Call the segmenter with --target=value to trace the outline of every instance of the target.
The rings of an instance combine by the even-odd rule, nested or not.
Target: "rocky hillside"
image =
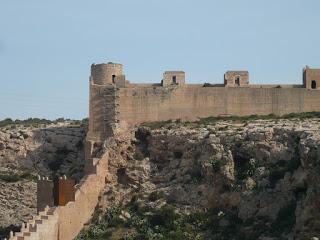
[[[91,223],[81,233],[77,239],[203,239],[253,239],[267,240],[278,239],[320,239],[320,118],[309,119],[230,121],[204,121],[196,123],[170,123],[137,128],[129,134],[120,136],[107,142],[110,158],[109,181],[100,197],[100,202]]]
[[[84,154],[83,149],[83,142],[85,135],[85,129],[76,122],[70,121],[64,121],[57,123],[39,124],[35,125],[31,124],[25,125],[21,123],[17,124],[10,124],[0,128],[0,239],[11,229],[16,229],[33,214],[36,213],[36,183],[37,175],[47,176],[51,178],[55,176],[67,175],[76,179],[80,179],[83,175]]]

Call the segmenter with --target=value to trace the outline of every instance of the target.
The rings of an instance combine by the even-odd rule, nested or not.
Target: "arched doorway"
[[[311,89],[316,89],[317,87],[317,82],[314,80],[312,80],[311,83]]]

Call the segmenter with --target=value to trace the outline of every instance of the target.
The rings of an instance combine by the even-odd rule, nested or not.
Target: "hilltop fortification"
[[[295,126],[284,122],[277,128],[270,122],[262,122],[260,129],[252,129],[256,126],[236,125],[234,130],[226,131],[230,126],[226,125],[207,126],[201,130],[192,129],[172,132],[172,126],[159,135],[144,128],[138,130],[132,138],[130,130],[125,134],[117,134],[129,127],[140,123],[175,119],[192,120],[213,116],[244,115],[281,115],[289,113],[320,111],[320,69],[303,68],[303,85],[254,85],[249,83],[249,73],[245,71],[228,71],[224,76],[224,84],[187,84],[184,71],[166,71],[161,82],[154,84],[132,84],[126,78],[121,64],[109,63],[91,65],[90,90],[89,129],[86,138],[84,176],[78,184],[64,176],[54,181],[40,177],[37,183],[37,204],[38,214],[21,227],[20,233],[10,233],[10,240],[55,240],[59,239],[70,240],[75,238],[83,227],[90,219],[100,203],[110,204],[115,202],[121,191],[108,191],[119,183],[125,186],[131,186],[135,193],[139,184],[146,184],[151,178],[152,184],[147,185],[149,190],[159,189],[156,184],[167,183],[171,190],[165,193],[169,196],[169,201],[184,201],[195,192],[199,195],[189,198],[196,200],[207,193],[208,199],[202,198],[203,202],[194,202],[195,206],[227,208],[231,206],[241,206],[232,216],[245,220],[256,216],[248,210],[257,206],[272,206],[263,214],[257,216],[280,220],[275,224],[281,225],[282,208],[298,213],[296,224],[297,233],[305,224],[305,218],[310,212],[317,213],[317,203],[318,195],[313,194],[319,182],[318,175],[312,171],[318,169],[316,146],[318,142],[318,135],[311,141],[309,132],[315,132],[318,121],[311,121]],[[273,174],[267,175],[262,180],[253,173],[257,169],[249,169],[252,174],[243,176],[243,172],[248,172],[241,163],[250,164],[253,160],[257,163],[253,167],[273,170],[278,167],[276,180]],[[298,207],[296,196],[301,189],[307,194],[304,208]],[[248,191],[252,191],[257,185],[264,195],[258,195],[254,198],[248,195]],[[190,189],[190,193],[182,191],[182,184],[203,183]],[[293,231],[293,222],[283,230]],[[318,231],[310,225],[307,234]],[[202,135],[189,141],[187,137],[198,134]],[[163,141],[168,135],[170,129],[172,140]],[[243,196],[234,186],[244,189]],[[226,139],[226,132],[230,133],[230,141]],[[275,207],[272,202],[280,203]],[[278,179],[280,188],[275,183]],[[207,180],[207,187],[202,184]],[[156,172],[150,170],[155,166]],[[320,218],[315,214],[314,219]],[[127,184],[129,180],[134,184]],[[225,191],[224,197],[220,194]]]
[[[91,65],[90,88],[90,104],[89,131],[87,139],[91,141],[104,141],[107,137],[112,136],[119,125],[124,124],[134,125],[145,122],[170,120],[172,119],[191,120],[212,116],[222,116],[235,115],[239,116],[254,115],[266,115],[270,114],[279,115],[303,112],[320,111],[320,69],[312,69],[307,66],[303,70],[303,83],[299,85],[262,85],[250,84],[248,71],[227,71],[224,76],[224,84],[187,84],[185,72],[181,71],[166,71],[161,82],[154,84],[134,84],[126,80],[122,64],[108,63],[106,64],[95,64]]]

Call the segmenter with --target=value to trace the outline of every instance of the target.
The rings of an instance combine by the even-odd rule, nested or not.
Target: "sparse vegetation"
[[[248,177],[252,177],[254,174],[258,166],[258,162],[253,159],[249,159],[243,158],[239,156],[235,156],[235,160],[236,172],[237,179],[241,181],[242,180],[246,179]]]
[[[171,120],[167,120],[169,121],[161,121],[146,123],[140,124],[143,126],[148,127],[152,130],[157,129],[162,127],[167,126],[175,122]]]
[[[272,229],[275,235],[286,233],[290,232],[295,223],[296,218],[295,216],[296,202],[294,201],[292,201],[287,204],[287,205],[280,209],[276,220],[272,225]]]
[[[158,240],[175,239],[180,240],[191,239],[189,240],[198,239],[204,239],[204,231],[207,227],[207,216],[202,214],[186,215],[176,213],[175,208],[171,205],[166,205],[158,209],[154,209],[149,212],[145,212],[142,208],[136,209],[129,206],[129,210],[131,217],[127,219],[122,219],[120,210],[116,211],[112,208],[106,212],[100,220],[96,219],[94,224],[93,224],[87,229],[82,231],[75,240],[104,239],[141,240]],[[114,232],[119,232],[114,229],[121,229],[121,236],[114,238]],[[113,228],[113,232],[109,231]]]
[[[149,196],[149,200],[152,202],[156,201],[164,197],[164,192],[162,191],[154,191],[152,192],[151,192]]]
[[[212,165],[213,169],[215,172],[219,172],[222,166],[226,164],[222,161],[223,160],[217,158],[216,156],[212,156],[209,160],[209,161]]]
[[[88,122],[88,118],[85,118],[81,120],[73,120],[61,118],[55,119],[57,120],[52,120],[37,118],[29,118],[24,120],[20,120],[18,119],[14,120],[10,118],[6,118],[6,119],[0,121],[0,127],[11,127],[9,128],[14,129],[17,127],[15,126],[22,125],[27,126],[38,127],[41,125],[54,124],[63,122],[68,121],[72,121],[74,125],[86,125]]]
[[[232,209],[223,213],[217,209],[211,209],[205,212],[201,211],[196,211],[190,214],[179,213],[173,205],[165,205],[159,209],[138,207],[136,201],[121,211],[121,207],[113,207],[99,217],[95,216],[91,225],[82,231],[75,240],[87,240],[91,239],[102,240],[114,239],[121,240],[199,240],[215,239],[224,240],[230,239],[241,240],[252,240],[257,239],[262,233],[271,234],[276,237],[281,236],[283,230],[290,230],[294,221],[294,210],[294,205],[290,203],[280,211],[276,222],[280,225],[273,232],[271,226],[267,224],[269,220],[264,218],[251,220],[244,222],[237,217],[237,209]],[[127,211],[130,215],[129,219],[123,217],[123,211]],[[245,232],[240,230],[247,227]],[[221,221],[226,224],[220,224]]]
[[[0,173],[0,181],[9,182],[7,183],[12,183],[20,181],[25,180],[35,181],[36,180],[36,176],[35,176],[28,171],[24,171],[26,172],[18,173],[8,173],[10,172],[4,173]]]
[[[302,120],[312,118],[320,118],[320,112],[306,112],[304,113],[294,113],[286,114],[281,116],[277,116],[273,114],[265,115],[260,115],[238,116],[219,116],[213,117],[201,118],[197,121],[193,122],[188,122],[190,121],[183,122],[180,120],[175,121],[173,120],[153,122],[141,124],[143,126],[149,127],[151,130],[158,129],[164,127],[169,127],[170,129],[170,125],[176,123],[180,123],[180,122],[185,125],[189,125],[195,127],[199,125],[208,125],[213,124],[219,121],[231,121],[242,122],[246,123],[247,121],[258,120],[275,120],[276,122],[281,119],[297,119]],[[221,128],[220,130],[224,130],[228,128],[228,126],[227,125],[225,129]]]

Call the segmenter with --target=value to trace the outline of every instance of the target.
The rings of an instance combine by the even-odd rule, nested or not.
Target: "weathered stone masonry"
[[[98,201],[98,197],[107,180],[108,159],[107,140],[119,132],[124,126],[137,124],[152,121],[161,121],[173,119],[192,120],[203,117],[226,115],[237,115],[241,116],[254,114],[261,115],[274,114],[279,115],[296,112],[320,111],[320,69],[311,69],[307,66],[303,71],[303,85],[255,85],[249,84],[249,73],[245,71],[228,71],[224,77],[224,84],[186,84],[184,71],[166,71],[160,84],[133,84],[126,80],[121,64],[110,63],[91,65],[89,116],[89,129],[86,140],[85,149],[86,160],[85,171],[86,175],[79,184],[75,186],[74,200],[67,203],[63,206],[53,206],[52,197],[52,183],[46,179],[37,186],[45,190],[46,186],[48,191],[39,191],[38,196],[39,214],[22,227],[20,232],[15,234],[11,233],[10,240],[72,240],[80,231],[86,222],[90,220]]]
[[[289,113],[300,112],[320,111],[320,69],[312,69],[306,66],[303,70],[303,84],[299,85],[254,85],[249,83],[249,71],[227,71],[224,77],[224,84],[186,84],[184,71],[166,71],[160,84],[133,84],[125,79],[121,64],[108,63],[92,65],[90,81],[90,123],[88,140],[103,142],[107,136],[113,135],[118,125],[132,125],[152,121],[161,121],[174,119],[191,120],[204,117],[224,115],[236,115],[240,116],[251,115],[266,115],[270,114],[281,115]]]

